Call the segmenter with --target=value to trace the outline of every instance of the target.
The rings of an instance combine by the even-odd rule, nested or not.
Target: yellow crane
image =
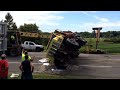
[[[42,34],[44,33],[31,32],[24,32],[20,31],[20,35],[25,37],[29,37],[40,38],[50,38],[50,35]]]

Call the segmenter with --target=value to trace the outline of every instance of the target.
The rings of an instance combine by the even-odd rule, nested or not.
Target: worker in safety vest
[[[14,35],[11,35],[11,39],[14,40],[15,39]]]
[[[28,56],[28,60],[33,61],[34,57],[33,59],[29,56],[27,51],[23,49],[22,52],[22,61],[26,60],[25,59],[25,56]]]
[[[15,44],[15,36],[13,35],[11,35],[11,43],[14,44]]]

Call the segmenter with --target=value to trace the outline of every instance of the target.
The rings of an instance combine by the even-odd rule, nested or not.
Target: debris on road
[[[42,64],[38,67],[38,71],[36,71],[40,73],[43,72],[50,70],[49,69],[50,63],[48,62],[49,60],[49,58],[43,58],[38,61]]]
[[[64,71],[61,69],[50,69],[53,71]]]
[[[20,77],[19,76],[19,74],[11,73],[13,74],[9,77],[14,78]]]
[[[66,70],[60,69],[51,69],[52,73],[55,74],[64,74],[64,71]]]
[[[42,63],[42,65],[49,66],[48,59],[50,58],[42,58],[44,59],[41,59],[38,61]]]
[[[39,62],[44,63],[48,62],[48,59],[50,58],[43,58],[39,60]]]
[[[48,63],[43,63],[43,65],[48,66],[50,64]]]

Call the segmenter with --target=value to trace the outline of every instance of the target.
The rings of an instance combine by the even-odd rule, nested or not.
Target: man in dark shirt
[[[32,73],[34,69],[34,67],[30,61],[28,60],[28,56],[25,56],[25,60],[21,63],[20,67],[19,67],[22,72],[21,79],[33,79]]]

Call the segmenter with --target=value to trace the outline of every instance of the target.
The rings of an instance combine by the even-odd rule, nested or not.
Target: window
[[[35,44],[30,42],[29,45],[33,45]]]
[[[26,45],[28,45],[28,42],[26,42]]]
[[[2,25],[0,25],[0,32],[2,29]]]

